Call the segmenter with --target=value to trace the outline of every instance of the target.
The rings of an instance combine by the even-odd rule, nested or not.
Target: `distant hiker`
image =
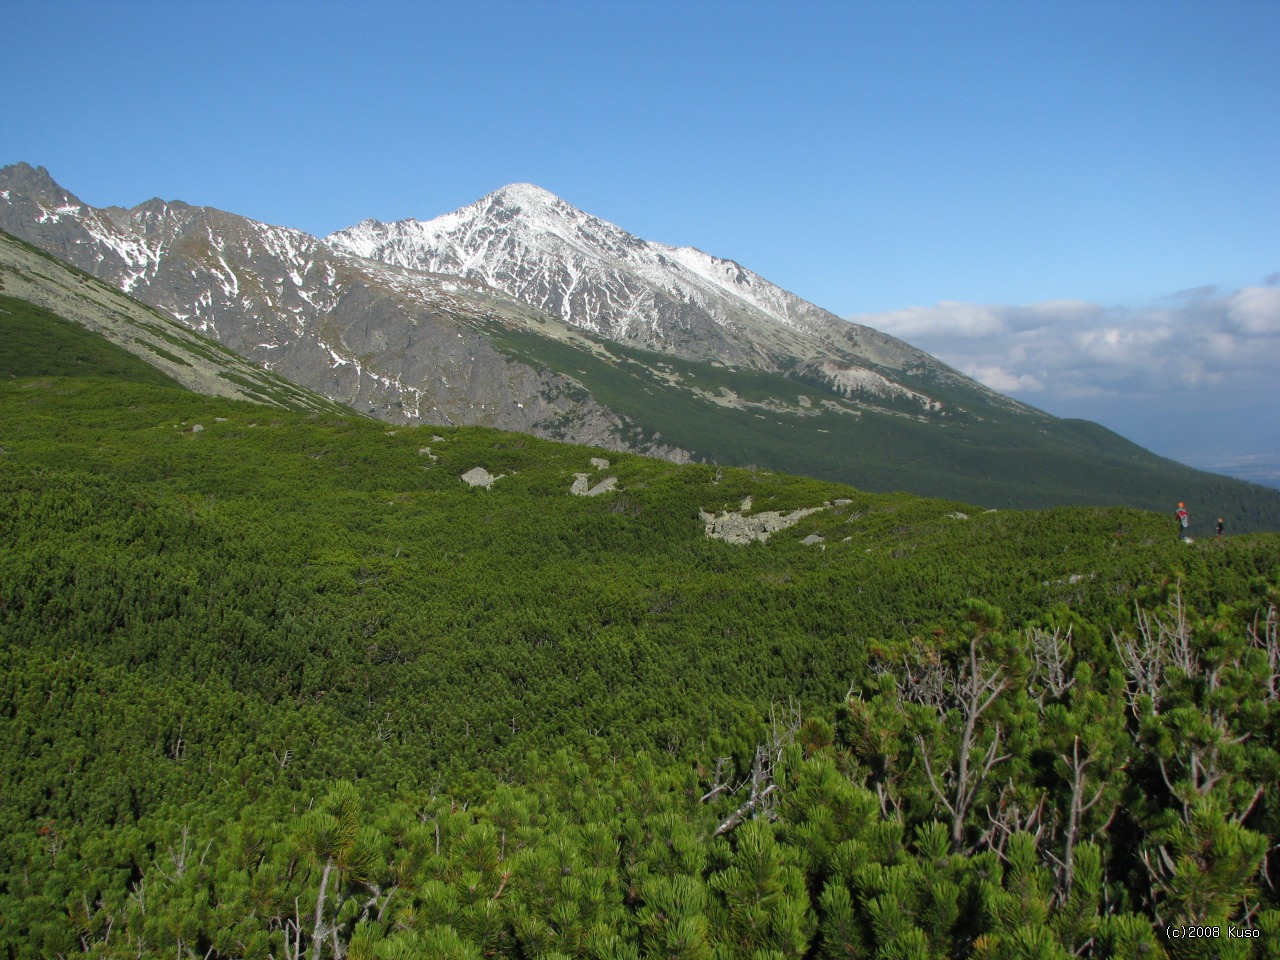
[[[1189,539],[1189,515],[1183,502],[1178,502],[1178,508],[1175,512],[1175,517],[1178,523],[1179,529],[1179,538],[1185,541]]]
[[[1216,529],[1216,535],[1219,539],[1223,536],[1224,528],[1224,520],[1220,517],[1217,522]]]

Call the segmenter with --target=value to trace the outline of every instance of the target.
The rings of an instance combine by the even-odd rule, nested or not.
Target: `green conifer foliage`
[[[744,824],[734,835],[734,850],[727,867],[711,876],[710,885],[716,894],[710,909],[712,925],[722,946],[730,951],[730,956],[752,956],[763,951],[775,951],[784,957],[801,957],[807,949],[816,927],[801,872],[783,847],[774,839],[772,827],[765,821],[755,820]]]

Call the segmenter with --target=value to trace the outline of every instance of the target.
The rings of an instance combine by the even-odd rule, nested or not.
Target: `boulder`
[[[461,481],[472,487],[482,487],[488,490],[496,480],[501,479],[503,475],[494,476],[488,472],[485,468],[478,466],[461,475]]]

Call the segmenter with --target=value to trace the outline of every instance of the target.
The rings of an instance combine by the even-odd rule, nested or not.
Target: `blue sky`
[[[1280,362],[1280,306],[1267,299],[1280,271],[1280,2],[1192,2],[697,2],[237,3],[23,3],[1,0],[8,37],[0,77],[7,94],[0,129],[0,161],[40,164],[88,203],[131,205],[153,196],[205,204],[323,234],[366,218],[436,217],[512,181],[532,181],[642,237],[724,255],[842,316],[860,315],[1052,413],[1089,416],[1158,451],[1203,467],[1269,456],[1280,478],[1280,377],[1264,376]],[[1181,362],[1188,348],[1214,362],[1197,372]],[[1061,313],[1025,307],[1065,302]]]

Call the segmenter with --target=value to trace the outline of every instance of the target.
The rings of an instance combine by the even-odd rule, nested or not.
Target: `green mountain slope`
[[[513,763],[545,735],[538,728],[514,735],[500,723],[535,701],[557,730],[591,730],[628,749],[692,737],[792,695],[815,707],[843,694],[870,637],[911,637],[953,623],[966,596],[982,596],[1021,620],[1064,601],[1088,614],[1108,614],[1129,599],[1152,567],[1184,569],[1226,593],[1248,581],[1230,566],[1277,541],[1238,539],[1183,548],[1166,518],[1122,509],[987,513],[952,502],[863,493],[838,485],[758,471],[725,470],[624,456],[609,466],[620,490],[594,499],[569,495],[575,472],[590,472],[592,450],[475,428],[396,430],[362,419],[277,414],[162,388],[97,381],[19,380],[5,386],[3,475],[9,500],[7,542],[38,546],[42,561],[22,576],[8,576],[7,615],[31,613],[31,598],[41,598],[41,616],[8,635],[19,643],[89,645],[124,667],[144,655],[164,675],[212,672],[265,698],[334,703],[375,677],[395,690],[398,710],[424,695],[449,717],[449,732],[406,731],[439,764],[469,753]],[[743,548],[706,538],[699,513],[733,510],[749,495],[755,512],[831,505],[764,543]],[[647,697],[684,682],[706,688],[674,716]],[[469,488],[459,476],[477,465],[504,476],[488,491]],[[494,643],[509,661],[498,675],[481,677]],[[358,698],[345,706],[365,725],[367,704]],[[593,704],[578,703],[584,683],[602,697]],[[457,729],[475,727],[469,747],[456,742]],[[826,541],[820,548],[799,543],[815,533]]]
[[[1026,408],[985,404],[975,416],[973,394],[958,396],[950,423],[919,416],[909,408],[850,402],[822,383],[800,381],[777,374],[698,363],[599,340],[596,352],[495,324],[488,333],[493,343],[513,357],[576,378],[591,395],[622,416],[640,438],[660,437],[662,442],[696,452],[707,461],[782,470],[878,491],[909,490],[919,495],[960,499],[996,508],[1022,508],[1058,505],[1122,505],[1169,513],[1180,500],[1188,503],[1199,534],[1208,534],[1219,516],[1235,531],[1280,530],[1280,491],[1197,470],[1155,455],[1092,422],[1060,419]],[[933,392],[945,401],[953,399],[933,385]]]
[[[5,346],[0,358],[0,376],[9,378],[36,376],[74,377],[100,376],[156,385],[179,386],[176,382],[136,355],[83,327],[29,302],[0,294],[0,340]]]

